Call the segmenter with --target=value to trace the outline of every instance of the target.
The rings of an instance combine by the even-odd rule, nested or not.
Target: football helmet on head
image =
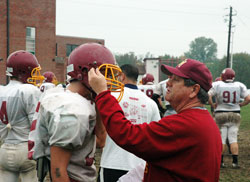
[[[233,69],[229,68],[226,68],[222,71],[221,76],[222,81],[230,82],[234,81],[235,75],[235,71]]]
[[[49,82],[54,84],[57,85],[58,83],[57,79],[54,73],[50,71],[46,71],[48,72],[44,72],[43,75],[45,78],[44,82]]]
[[[6,75],[17,78],[20,81],[24,83],[30,83],[35,85],[36,86],[40,84],[41,84],[44,79],[44,78],[40,73],[41,68],[39,64],[38,63],[37,59],[34,55],[29,52],[23,50],[19,50],[14,52],[8,56],[6,67],[7,65]]]
[[[153,84],[154,80],[154,76],[152,74],[148,73],[146,74],[144,74],[142,78],[142,84],[145,85],[150,82]]]
[[[221,77],[217,77],[215,80],[215,83],[217,81],[221,81]]]
[[[99,68],[102,73],[107,81],[107,84],[110,91],[115,91],[120,92],[120,96],[117,98],[121,98],[123,94],[124,85],[120,82],[118,80],[118,76],[121,72],[121,70],[117,65],[116,67],[116,62],[114,57],[110,51],[109,49],[108,49],[104,46],[100,44],[94,43],[87,43],[79,46],[71,52],[71,53],[68,59],[67,73],[71,78],[72,79],[70,80],[75,79],[79,80],[82,84],[92,92],[93,92],[88,82],[88,71],[92,68]]]

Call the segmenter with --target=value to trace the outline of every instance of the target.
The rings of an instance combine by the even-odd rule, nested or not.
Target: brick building
[[[0,3],[0,84],[7,84],[7,79],[5,75],[6,67],[6,60],[9,54],[17,50],[26,50],[35,54],[42,68],[42,73],[46,71],[51,71],[55,73],[59,82],[64,82],[66,73],[65,74],[65,69],[67,58],[71,51],[77,46],[83,43],[90,42],[94,42],[104,44],[104,39],[81,38],[77,37],[58,36],[55,34],[56,30],[56,0],[1,0]]]

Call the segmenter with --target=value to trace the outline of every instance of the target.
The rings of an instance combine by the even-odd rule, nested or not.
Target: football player
[[[240,82],[234,81],[235,77],[235,72],[232,68],[227,68],[222,71],[221,76],[222,81],[217,81],[213,83],[213,87],[210,89],[209,93],[210,99],[209,97],[209,102],[215,109],[215,118],[216,122],[220,128],[223,146],[222,158],[221,163],[221,167],[225,167],[223,160],[223,154],[225,150],[226,144],[226,139],[228,138],[233,159],[232,164],[232,168],[239,168],[238,161],[238,148],[237,137],[240,124],[240,118],[241,120],[240,112],[240,108],[245,105],[247,105],[250,101],[250,96],[245,85]],[[213,102],[212,98],[214,95],[216,98],[216,102]],[[245,100],[241,103],[240,101],[242,97]]]
[[[22,182],[37,182],[38,180],[36,174],[36,162],[28,160],[27,156],[28,152],[28,137],[34,113],[41,93],[37,87],[35,86],[43,81],[43,77],[40,73],[41,69],[35,56],[27,51],[20,50],[12,53],[7,59],[7,70],[6,72],[10,79],[10,82],[0,90],[0,137],[3,143],[0,149],[0,177],[1,181],[18,181],[19,176]]]
[[[119,72],[119,68],[115,67],[115,60],[112,54],[107,48],[102,45],[94,43],[88,43],[79,46],[71,52],[68,60],[67,73],[70,77],[68,88],[57,87],[46,91],[42,99],[40,99],[40,105],[38,113],[38,117],[36,127],[37,138],[35,138],[35,144],[33,158],[38,159],[45,157],[50,159],[51,170],[51,174],[53,182],[69,181],[74,182],[81,181],[96,182],[96,169],[94,165],[94,156],[96,145],[96,138],[105,142],[105,138],[101,139],[102,136],[106,136],[105,130],[100,120],[96,120],[97,116],[93,98],[95,94],[89,85],[88,80],[88,70],[93,67],[96,68],[104,64],[108,64],[102,67],[101,72],[111,80],[109,84],[115,84],[116,88],[123,85],[116,82],[117,78],[115,73]]]
[[[144,74],[142,78],[142,85],[138,85],[138,88],[143,92],[149,97],[152,98],[153,95],[156,88],[156,86],[154,84],[154,76],[152,74],[148,73],[146,74]]]
[[[45,78],[45,79],[41,86],[40,87],[40,91],[43,92],[46,90],[51,89],[49,88],[54,88],[58,83],[57,79],[54,73],[50,71],[46,71],[48,72],[43,73],[43,75]]]

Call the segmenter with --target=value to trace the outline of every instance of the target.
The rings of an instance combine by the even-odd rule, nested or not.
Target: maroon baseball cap
[[[176,66],[176,68],[166,65],[161,65],[161,71],[164,73],[168,75],[172,75],[173,74],[183,78],[187,78],[192,80],[194,81],[207,91],[212,87],[212,75],[208,68],[207,69],[206,65],[196,60],[191,59],[187,59],[185,60]]]

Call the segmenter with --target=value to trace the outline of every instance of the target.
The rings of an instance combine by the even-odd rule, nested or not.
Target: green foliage
[[[235,81],[238,81],[243,83],[248,87],[246,88],[250,88],[249,69],[250,71],[250,54],[244,53],[237,53],[233,55],[233,68],[236,74]],[[211,72],[213,76],[213,80],[214,79],[220,76],[222,71],[222,70],[226,68],[226,57],[224,57],[220,60],[215,62],[210,62],[206,63],[207,66]]]
[[[216,61],[217,59],[217,44],[212,40],[214,39],[203,37],[199,37],[190,43],[190,48],[188,52],[184,53],[184,55],[188,58],[190,58],[198,60],[202,62]]]
[[[120,54],[116,54],[115,57],[117,62],[119,66],[121,66],[125,64],[133,64],[133,65],[137,63],[139,61],[137,57],[134,52],[128,52],[130,53]]]
[[[210,62],[205,63],[208,68],[212,74],[213,78],[214,81],[217,77],[220,77],[222,71],[225,67],[225,65],[223,59],[221,60]]]
[[[159,57],[161,57],[161,59],[168,59],[175,58],[167,54],[164,55]]]
[[[249,89],[250,87],[250,78],[249,80],[250,74],[249,75],[250,65],[250,54],[244,53],[238,53],[233,55],[233,68],[236,74],[235,80],[244,83]]]

